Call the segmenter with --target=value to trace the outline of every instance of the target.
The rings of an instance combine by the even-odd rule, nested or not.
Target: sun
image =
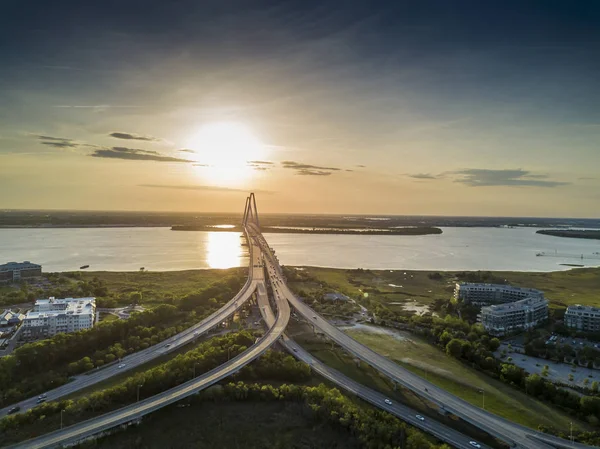
[[[237,184],[246,180],[255,172],[252,167],[248,167],[248,161],[259,160],[266,158],[266,150],[265,146],[249,127],[241,123],[235,122],[217,122],[204,125],[190,138],[186,146],[195,151],[198,164],[195,165],[198,175],[216,184],[228,185]]]

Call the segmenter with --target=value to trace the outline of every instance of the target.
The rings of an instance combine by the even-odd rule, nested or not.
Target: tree
[[[599,389],[599,383],[597,381],[593,381],[591,385],[591,387],[592,391],[597,393]]]
[[[454,338],[454,339],[450,340],[446,346],[446,353],[451,356],[458,358],[461,354],[463,344],[463,340]]]
[[[136,305],[141,304],[142,300],[142,293],[140,292],[132,292],[130,295],[130,300],[132,304]]]

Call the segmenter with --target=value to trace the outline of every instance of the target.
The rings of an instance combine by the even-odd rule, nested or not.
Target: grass
[[[360,342],[442,388],[476,406],[481,407],[483,402],[481,390],[485,390],[485,408],[489,411],[518,423],[536,429],[540,424],[564,429],[569,428],[569,424],[573,419],[560,411],[474,369],[447,355],[436,347],[411,335],[403,340],[389,334],[378,334],[361,331],[349,331],[348,334]],[[573,423],[583,430],[588,430],[587,425],[580,423]]]
[[[195,292],[215,282],[237,273],[245,272],[246,268],[233,268],[225,270],[212,269],[159,272],[111,272],[107,271],[97,272],[81,272],[81,279],[89,281],[96,277],[105,283],[109,290],[110,296],[123,299],[118,300],[119,304],[124,305],[129,303],[128,296],[131,292],[143,292],[143,304],[156,303],[163,303],[167,297],[182,297]]]
[[[233,449],[278,448],[307,449],[311,448],[352,449],[359,447],[358,442],[348,433],[325,424],[316,423],[302,408],[300,404],[281,402],[224,402],[217,405],[210,403],[193,404],[186,408],[169,407],[146,417],[140,425],[100,440],[95,447],[115,449],[144,448],[155,448],[159,449],[188,447],[201,448],[229,448]]]
[[[294,289],[310,288],[322,282],[354,298],[363,295],[365,291],[372,297],[390,306],[390,302],[400,302],[413,300],[426,305],[439,298],[447,299],[452,296],[457,272],[412,271],[408,270],[369,270],[359,271],[327,268],[305,267],[303,272],[315,278],[317,282],[306,282],[293,284]],[[508,280],[511,285],[541,289],[553,307],[563,307],[579,303],[600,306],[600,297],[597,293],[600,288],[600,268],[579,268],[566,271],[550,272],[490,272],[495,276]],[[438,280],[428,278],[431,273],[439,273],[442,277]],[[388,284],[398,285],[403,287],[393,287]]]
[[[332,348],[331,344],[316,337],[309,328],[304,325],[291,321],[287,333],[313,355],[324,363],[356,381],[385,395],[395,401],[405,404],[424,416],[428,416],[457,430],[470,436],[474,439],[485,443],[492,447],[503,447],[487,434],[465,422],[459,420],[454,417],[441,415],[437,407],[406,389],[400,388],[395,389],[392,382],[373,368],[363,362],[359,362],[337,347]],[[319,377],[312,381],[316,384],[323,382],[333,387],[340,388]],[[364,405],[364,403],[357,398],[350,396],[352,398]]]

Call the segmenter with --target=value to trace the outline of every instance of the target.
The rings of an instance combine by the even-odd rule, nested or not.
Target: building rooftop
[[[578,311],[587,312],[600,313],[600,308],[591,306],[576,304],[578,305],[569,305],[566,312],[571,311]]]
[[[41,265],[36,264],[32,263],[29,261],[28,261],[21,262],[10,262],[0,265],[0,271],[12,271],[18,269],[34,269],[41,268]]]
[[[63,315],[76,315],[91,314],[95,302],[95,297],[73,298],[69,298],[57,299],[53,297],[46,299],[41,299],[36,301],[34,310],[27,313],[27,319],[33,319]],[[65,306],[57,309],[48,309],[41,307],[45,310],[39,310],[40,306],[46,306],[48,305],[58,305]]]
[[[512,310],[524,309],[533,306],[537,305],[541,303],[548,303],[544,298],[532,297],[533,298],[528,298],[517,301],[512,302],[503,304],[493,305],[487,306],[481,309],[487,309],[487,311],[496,312],[502,312]]]

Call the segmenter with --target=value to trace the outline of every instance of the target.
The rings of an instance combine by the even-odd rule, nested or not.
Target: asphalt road
[[[261,251],[254,250],[254,245],[250,245],[251,263],[248,280],[235,297],[218,310],[202,321],[178,334],[144,350],[128,355],[120,361],[89,373],[76,376],[74,380],[66,384],[46,392],[47,401],[56,400],[103,381],[144,364],[156,358],[176,350],[192,341],[220,324],[239,309],[252,295],[256,288],[258,282],[265,278],[261,260]],[[0,417],[5,416],[11,408],[18,405],[20,409],[20,414],[38,405],[36,396],[6,407],[0,410]]]
[[[350,337],[338,329],[296,297],[283,281],[281,268],[264,239],[255,226],[248,226],[256,237],[263,252],[269,261],[267,265],[275,271],[279,277],[275,282],[280,293],[284,295],[290,303],[306,320],[319,329],[348,352],[367,363],[399,384],[431,402],[435,403],[443,409],[474,425],[484,431],[513,446],[528,449],[545,449],[550,447],[565,448],[590,448],[591,446],[576,443],[572,444],[568,441],[532,430],[490,413],[463,400],[449,393],[373,351]]]
[[[423,420],[417,418],[418,412],[406,406],[393,402],[389,404],[385,402],[386,396],[353,380],[336,370],[327,366],[313,356],[285,334],[283,334],[281,343],[293,356],[311,366],[312,370],[347,391],[370,403],[376,407],[392,414],[404,421],[434,436],[440,440],[446,442],[459,449],[474,449],[470,443],[473,439],[454,430],[428,417],[423,417]],[[258,305],[266,325],[270,328],[276,319],[265,292],[259,289],[257,293]],[[481,443],[477,442],[484,449],[489,449],[489,447]],[[275,275],[274,271],[271,275]]]

